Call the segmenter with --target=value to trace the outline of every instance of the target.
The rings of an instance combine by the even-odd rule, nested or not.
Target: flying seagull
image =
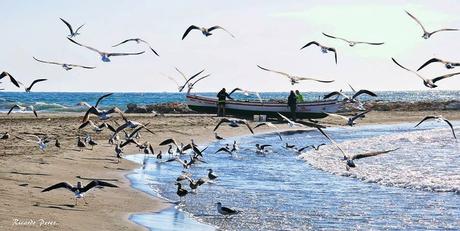
[[[70,38],[74,37],[80,34],[77,32],[86,24],[83,24],[80,26],[74,31],[72,27],[68,22],[61,18],[60,18],[62,22],[64,22],[68,28],[70,32],[71,33],[67,36]]]
[[[346,125],[351,126],[356,125],[355,120],[364,118],[366,113],[370,112],[370,110],[366,110],[368,111],[361,112],[355,115],[350,117],[346,117],[338,114],[323,112],[329,116],[331,116],[343,119],[348,122],[347,123]]]
[[[419,126],[419,125],[425,121],[432,119],[437,121],[440,122],[438,121],[443,121],[447,123],[450,127],[453,135],[455,139],[457,139],[455,133],[453,126],[450,121],[449,121],[445,118],[441,116],[426,116],[425,118],[418,123],[415,127]]]
[[[259,102],[263,103],[262,99],[259,93],[255,91],[251,91],[240,88],[236,87],[238,88],[235,88],[227,95],[231,96],[234,92],[238,91],[242,91],[245,96],[249,96],[251,94],[255,95],[259,100]]]
[[[281,118],[287,121],[289,126],[292,127],[303,127],[301,128],[310,127],[316,127],[325,128],[324,126],[319,124],[307,122],[301,122],[303,123],[297,122],[295,122],[291,120],[285,116],[280,113],[277,113]]]
[[[254,134],[253,130],[249,124],[247,120],[243,119],[231,118],[222,118],[216,126],[213,131],[216,131],[221,124],[224,123],[229,123],[227,124],[231,127],[238,127],[241,125],[239,124],[244,124],[249,130],[252,134]]]
[[[133,41],[137,43],[138,44],[142,42],[143,43],[148,45],[150,49],[155,55],[159,56],[159,55],[151,46],[148,42],[142,39],[138,38],[130,38],[132,39],[127,39],[117,44],[112,46],[113,47],[115,47],[128,42]]]
[[[456,62],[445,61],[437,58],[432,58],[426,62],[416,70],[419,71],[426,66],[430,64],[435,62],[439,62],[443,64],[444,64],[447,69],[452,69],[456,67],[456,66],[460,66],[460,63]]]
[[[329,51],[334,53],[335,61],[336,65],[337,63],[337,52],[335,48],[329,47],[324,46],[315,41],[312,41],[308,43],[299,49],[303,50],[302,49],[307,47],[311,45],[315,45],[320,47],[321,48],[321,52],[324,53],[328,53]]]
[[[40,150],[44,152],[47,146],[47,145],[50,141],[47,136],[46,136],[42,138],[36,135],[29,135],[27,136],[33,137],[37,139],[36,141],[32,140],[25,139],[17,136],[14,136],[17,138],[26,141],[36,143],[38,144]]]
[[[28,108],[34,113],[35,117],[38,117],[38,115],[36,111],[32,105],[26,106],[21,106],[17,104],[16,104],[14,105],[10,108],[10,109],[7,114],[8,116],[14,109],[18,109],[20,111],[24,111]]]
[[[37,79],[35,80],[31,83],[29,87],[25,88],[26,93],[27,92],[30,92],[32,88],[35,84],[39,82],[45,81],[48,79]]]
[[[337,39],[347,42],[350,47],[352,47],[358,44],[362,44],[375,45],[382,45],[385,43],[381,42],[376,42],[378,43],[372,42],[355,41],[353,41],[342,38],[334,36],[325,33],[321,33],[325,36],[330,38]]]
[[[65,182],[58,183],[47,188],[41,191],[43,192],[47,192],[55,189],[64,188],[74,193],[75,197],[75,205],[77,205],[77,199],[82,198],[85,202],[85,204],[87,204],[86,200],[84,198],[85,193],[87,193],[90,189],[104,187],[119,187],[115,185],[107,182],[97,180],[93,180],[88,184],[84,187],[82,187],[81,182],[77,182],[77,185],[75,186],[70,185],[69,183]]]
[[[340,91],[335,91],[330,93],[326,95],[324,95],[323,99],[327,99],[331,97],[336,95],[340,95],[344,97],[347,102],[358,102],[357,97],[363,94],[366,94],[373,97],[377,97],[377,94],[373,93],[373,92],[368,90],[362,89],[355,93],[354,93],[352,97],[350,97],[346,95]]]
[[[399,148],[381,151],[379,151],[364,153],[352,155],[352,156],[347,153],[327,134],[320,128],[317,128],[320,132],[323,135],[333,144],[341,151],[343,155],[343,159],[342,160],[346,161],[346,168],[348,171],[351,167],[352,168],[356,167],[354,160],[368,157],[376,156],[378,155],[387,153],[398,150]]]
[[[234,215],[239,213],[240,211],[230,208],[224,207],[221,202],[217,202],[216,205],[217,205],[217,209],[218,213],[222,214],[223,215]]]
[[[190,88],[190,85],[189,82],[198,76],[203,72],[206,70],[204,69],[198,72],[192,76],[188,78],[187,78],[185,74],[176,67],[177,68],[175,68],[178,73],[185,79],[185,83],[181,86],[179,86],[179,92],[183,92],[182,91],[187,85],[188,83]]]
[[[207,37],[213,34],[210,32],[217,29],[221,29],[228,33],[228,34],[234,38],[234,35],[232,34],[228,31],[222,27],[218,26],[217,25],[209,28],[194,26],[196,25],[191,25],[190,28],[189,26],[183,35],[182,38],[183,41],[186,36],[187,36],[190,31],[196,29],[196,30],[200,30],[204,36],[205,35]]]
[[[420,21],[414,16],[407,11],[405,11],[412,19],[416,21],[416,23],[420,25],[423,31],[423,33],[422,38],[427,39],[429,38],[435,33],[443,31],[458,31],[458,29],[450,29],[448,28],[436,30],[432,32],[428,32],[424,27]]]
[[[460,74],[460,72],[452,73],[448,74],[433,78],[434,79],[427,79],[418,74],[418,73],[407,68],[398,63],[394,58],[392,58],[393,62],[401,68],[413,73],[423,80],[423,84],[427,87],[430,88],[434,88],[438,87],[435,83],[443,79],[455,76],[456,75]]]
[[[312,78],[303,77],[291,75],[283,72],[272,70],[262,67],[258,65],[257,65],[260,69],[271,72],[275,73],[280,74],[290,79],[291,84],[293,85],[299,83],[299,81],[306,80],[310,80],[319,82],[324,83],[331,83],[335,81],[333,80],[320,80]]]
[[[46,61],[38,59],[36,57],[32,57],[37,61],[43,63],[52,64],[61,66],[67,71],[77,67],[82,68],[89,69],[93,69],[97,67],[92,66],[88,66],[78,65],[74,64],[62,63],[51,61]]]
[[[19,88],[20,86],[18,85],[22,84],[22,83],[18,81],[12,76],[8,73],[8,72],[4,71],[0,74],[0,79],[3,79],[5,77],[9,77],[10,81],[17,87]]]
[[[114,53],[104,52],[96,49],[89,46],[84,45],[77,42],[70,38],[68,38],[70,41],[78,45],[86,48],[93,51],[98,53],[101,57],[101,60],[104,62],[108,62],[112,61],[110,59],[111,56],[124,56],[135,55],[139,55],[145,53],[145,51],[134,53]]]

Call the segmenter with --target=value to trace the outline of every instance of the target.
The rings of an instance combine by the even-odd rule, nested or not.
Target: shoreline
[[[106,140],[109,134],[106,130],[93,136],[99,144],[91,151],[75,151],[76,136],[94,132],[86,128],[84,133],[76,130],[82,117],[82,113],[54,113],[52,114],[39,114],[38,120],[29,114],[15,114],[11,116],[0,114],[0,132],[9,131],[12,135],[25,136],[29,133],[45,133],[58,137],[63,146],[60,150],[50,144],[45,153],[40,152],[36,144],[15,139],[1,140],[0,161],[1,172],[0,177],[1,188],[0,229],[5,230],[29,230],[39,226],[13,225],[13,219],[34,220],[56,221],[57,225],[47,225],[46,230],[77,229],[90,229],[95,226],[111,230],[145,230],[145,227],[138,225],[129,219],[132,214],[157,211],[167,208],[170,204],[132,187],[130,180],[125,176],[140,166],[128,160],[122,160],[120,164],[112,163],[116,160],[113,146],[108,145]],[[191,137],[199,144],[211,142],[215,138],[212,130],[218,119],[210,115],[191,115],[157,116],[142,114],[127,114],[127,118],[144,123],[150,122],[149,127],[157,134],[142,133],[142,141],[147,140],[154,146],[156,153],[159,149],[157,144],[167,138],[174,138],[179,142],[189,143]],[[90,178],[113,179],[118,188],[91,191],[86,198],[89,204],[85,205],[80,200],[78,206],[72,207],[74,201],[70,193],[62,189],[44,193],[39,192],[44,188],[64,180],[74,185],[78,179],[84,184],[88,183]],[[427,115],[434,114],[442,114],[451,120],[460,120],[460,112],[452,111],[399,112],[371,112],[360,124],[386,124],[404,122],[417,122]],[[219,136],[233,137],[249,134],[245,128],[232,129],[226,125],[218,129]],[[140,153],[135,147],[127,147],[125,151],[126,155]],[[323,120],[326,124],[335,126],[340,120],[329,118]],[[257,134],[274,131],[267,128],[261,129],[255,130]],[[296,130],[282,124],[279,130]]]

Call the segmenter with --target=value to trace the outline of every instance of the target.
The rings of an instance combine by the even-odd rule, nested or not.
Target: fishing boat
[[[226,114],[238,116],[251,117],[255,115],[265,115],[272,118],[277,117],[277,113],[280,113],[284,115],[290,115],[290,108],[288,107],[286,102],[276,101],[263,101],[249,100],[245,101],[239,100],[226,100],[225,108]],[[296,113],[297,118],[312,119],[319,118],[323,118],[327,116],[327,114],[323,112],[331,113],[335,113],[342,108],[342,102],[337,99],[331,100],[321,100],[298,103]],[[189,108],[197,112],[210,113],[217,113],[217,98],[207,97],[188,93],[186,96],[187,100],[186,102]]]

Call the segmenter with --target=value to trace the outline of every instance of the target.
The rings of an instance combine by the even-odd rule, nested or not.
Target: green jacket
[[[304,99],[302,94],[298,94],[297,96],[296,94],[296,102],[299,103],[304,102]]]

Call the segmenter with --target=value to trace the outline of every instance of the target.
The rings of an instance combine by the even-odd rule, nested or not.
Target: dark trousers
[[[225,103],[218,103],[217,106],[217,116],[220,117],[224,117],[225,115]]]
[[[294,121],[296,121],[296,105],[290,105],[292,106],[288,106],[290,107],[291,115],[291,119]]]

